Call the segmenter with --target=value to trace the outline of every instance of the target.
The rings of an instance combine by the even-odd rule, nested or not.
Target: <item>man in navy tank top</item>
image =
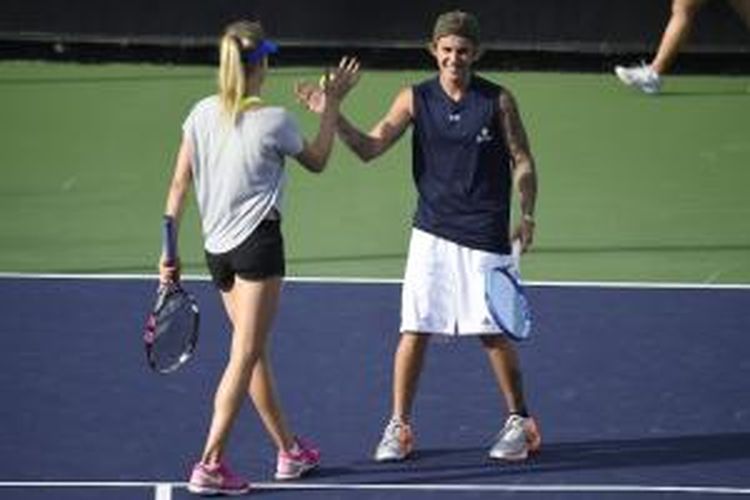
[[[374,455],[377,461],[405,460],[415,447],[410,415],[428,342],[433,335],[477,336],[486,352],[509,413],[488,456],[502,460],[522,460],[540,448],[541,436],[535,419],[531,417],[525,402],[517,350],[488,312],[484,297],[485,273],[491,267],[508,263],[512,239],[518,239],[525,252],[533,243],[537,180],[534,162],[515,99],[507,89],[480,77],[471,70],[480,55],[479,25],[474,15],[456,10],[438,16],[429,48],[439,69],[436,76],[399,92],[385,116],[368,132],[363,132],[341,115],[337,123],[338,135],[364,162],[387,152],[411,125],[412,129],[413,178],[418,194],[402,293],[400,340],[394,359],[392,414]],[[520,212],[516,226],[510,231],[511,195],[516,190]],[[316,106],[309,92],[299,94],[312,110]]]

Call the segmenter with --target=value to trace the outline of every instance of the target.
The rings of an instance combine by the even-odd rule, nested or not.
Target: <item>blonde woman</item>
[[[246,394],[250,395],[268,433],[278,449],[276,479],[297,479],[319,463],[320,453],[313,445],[295,437],[286,422],[275,389],[267,348],[267,341],[278,304],[285,265],[281,229],[286,157],[290,156],[311,172],[323,172],[332,149],[339,104],[358,79],[358,62],[347,57],[324,83],[326,102],[316,137],[309,142],[303,138],[295,121],[286,109],[262,102],[262,90],[268,67],[268,55],[277,52],[277,45],[265,38],[259,22],[239,21],[226,27],[220,42],[220,65],[218,71],[218,93],[196,102],[183,125],[183,136],[167,197],[165,213],[178,226],[187,192],[193,186],[199,207],[207,263],[214,283],[219,290],[233,329],[229,358],[215,394],[213,415],[203,451],[191,474],[187,489],[197,494],[242,494],[250,489],[249,483],[232,472],[223,457],[232,425]],[[168,266],[163,255],[160,261],[160,277],[166,282],[179,278],[180,263]]]

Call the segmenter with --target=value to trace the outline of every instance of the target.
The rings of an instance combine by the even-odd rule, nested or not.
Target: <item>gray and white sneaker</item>
[[[661,78],[649,65],[643,63],[639,66],[633,66],[629,67],[619,66],[615,66],[615,73],[621,82],[629,86],[637,88],[647,94],[659,94],[661,87]]]
[[[508,417],[503,428],[499,433],[494,443],[489,452],[489,457],[493,459],[512,461],[518,461],[525,460],[530,452],[534,452],[538,451],[541,445],[541,436],[535,421],[532,417],[523,417],[514,414]]]
[[[379,462],[396,461],[400,461],[405,459],[412,452],[414,439],[410,425],[396,418],[390,420],[383,433],[381,440],[376,449],[374,459]]]

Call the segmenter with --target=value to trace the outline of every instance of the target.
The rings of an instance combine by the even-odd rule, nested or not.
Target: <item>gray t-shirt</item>
[[[235,125],[222,114],[218,96],[210,96],[199,101],[193,108],[183,124],[183,133],[193,146],[192,164],[194,184],[201,218],[205,249],[211,253],[224,253],[234,248],[244,241],[273,209],[281,213],[286,174],[284,168],[285,156],[296,155],[303,150],[303,140],[297,123],[287,111],[279,107],[261,107],[242,113]]]

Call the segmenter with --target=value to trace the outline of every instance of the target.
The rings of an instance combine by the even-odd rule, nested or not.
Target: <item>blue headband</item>
[[[278,49],[278,45],[272,41],[263,39],[255,49],[250,52],[247,52],[244,56],[245,61],[251,64],[257,64],[262,61],[263,58],[269,54],[277,53]]]

